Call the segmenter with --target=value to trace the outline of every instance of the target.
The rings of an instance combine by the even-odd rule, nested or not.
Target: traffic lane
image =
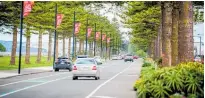
[[[136,60],[135,60],[133,64],[124,72],[120,74],[115,78],[103,86],[93,94],[91,98],[95,98],[105,96],[103,97],[116,98],[136,98],[136,93],[137,92],[133,91],[133,87],[135,83],[135,81],[139,78],[142,64],[142,59],[138,59]]]
[[[63,98],[67,97],[68,98],[84,98],[93,90],[99,85],[114,75],[127,67],[124,63],[123,61],[112,61],[112,63],[105,65],[110,67],[105,67],[102,69],[101,70],[101,79],[99,80],[93,80],[95,79],[90,80],[89,78],[85,78],[80,80],[72,80],[72,77],[70,77],[57,81],[49,83],[39,86],[24,90],[24,91],[17,92],[10,95],[3,97],[6,98],[44,98],[57,98],[55,97]]]
[[[45,72],[32,74],[24,75],[17,76],[13,77],[5,78],[0,78],[0,85],[2,85],[10,83],[18,82],[24,80],[33,79],[34,78],[45,77],[53,75],[57,75],[59,73],[68,72],[69,74],[69,71],[67,70],[61,70],[58,72]],[[110,61],[106,61],[108,62],[104,62],[106,63],[99,66],[103,66],[101,68],[107,67],[108,64],[108,66],[114,62]]]
[[[29,79],[42,77],[45,76],[54,75],[59,73],[49,72],[41,72],[43,73],[39,73],[24,75],[17,76],[6,78],[0,78],[0,85],[6,84],[19,81],[25,80]],[[67,70],[60,70],[61,73],[66,72],[70,72]]]
[[[44,83],[46,83],[55,79],[61,78],[69,76],[71,77],[71,73],[65,72],[61,73],[58,73],[57,75],[57,73],[53,75],[50,75],[37,78],[24,80],[23,81],[19,81],[6,84],[0,85],[0,97],[5,96],[5,94],[12,93],[19,90],[27,88],[33,86],[38,85]]]

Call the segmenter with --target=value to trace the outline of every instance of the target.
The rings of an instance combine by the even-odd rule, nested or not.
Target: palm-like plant
[[[170,95],[168,92],[172,90],[167,86],[166,87],[165,83],[161,80],[154,79],[156,80],[152,81],[150,88],[151,91],[153,96],[156,98],[164,98]]]
[[[178,72],[176,71],[178,70],[171,70],[173,71],[169,71],[169,73],[165,76],[163,77],[165,77],[166,85],[174,91],[174,93],[177,91],[181,91],[183,87],[183,80],[182,75]]]

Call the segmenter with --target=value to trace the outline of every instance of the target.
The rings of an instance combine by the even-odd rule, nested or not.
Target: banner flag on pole
[[[106,34],[103,34],[102,37],[103,42],[104,41],[106,37]]]
[[[57,22],[56,27],[59,27],[61,23],[63,18],[63,14],[57,14]]]
[[[88,29],[88,37],[90,37],[92,32],[92,28],[90,26]]]
[[[80,22],[76,22],[75,25],[75,34],[79,33],[81,24]]]
[[[96,32],[96,39],[99,39],[100,37],[100,32]]]
[[[110,38],[107,38],[107,43],[110,43]]]
[[[32,10],[33,4],[34,6],[34,1],[24,1],[23,4],[23,9],[24,7],[23,12],[23,17],[25,17],[29,15],[29,14]]]

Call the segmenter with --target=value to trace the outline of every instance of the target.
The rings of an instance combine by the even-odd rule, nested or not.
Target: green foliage
[[[137,89],[137,94],[139,98],[151,97],[158,98],[165,98],[170,96],[170,98],[179,98],[181,96],[186,96],[189,98],[200,98],[204,97],[204,93],[203,95],[204,89],[204,68],[203,64],[198,63],[194,62],[191,62],[187,63],[182,63],[174,67],[167,67],[155,70],[152,66],[144,67],[142,69],[141,75],[139,80],[137,80],[135,85],[135,89]]]
[[[1,52],[5,52],[6,50],[6,49],[0,42],[0,50]]]
[[[144,50],[139,50],[135,53],[139,56],[142,57],[146,57],[146,52],[142,51]]]
[[[127,11],[123,13],[128,17],[124,19],[124,23],[128,24],[127,28],[128,27],[132,29],[131,35],[134,36],[131,38],[131,42],[134,44],[137,44],[139,48],[144,50],[145,52],[147,49],[147,47],[149,44],[157,35],[159,25],[160,17],[160,6],[155,4],[154,2],[147,2],[141,1],[143,2],[129,2],[128,4]]]

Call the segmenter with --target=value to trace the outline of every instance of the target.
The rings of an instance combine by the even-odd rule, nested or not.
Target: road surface
[[[6,79],[0,79],[0,98],[55,98],[136,98],[136,94],[133,90],[133,86],[136,79],[139,78],[140,71],[141,69],[142,59],[138,59],[133,62],[124,62],[123,60],[119,60],[109,61],[101,66],[101,79],[99,80],[95,80],[92,78],[81,78],[78,80],[72,80],[72,73],[68,71],[60,70],[60,72],[48,72],[36,74],[27,75],[14,77]]]

